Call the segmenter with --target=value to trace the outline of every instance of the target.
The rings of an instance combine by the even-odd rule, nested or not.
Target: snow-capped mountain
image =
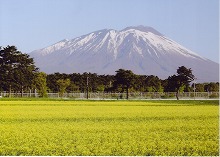
[[[135,74],[155,75],[162,79],[166,78],[176,73],[177,68],[183,65],[193,70],[193,73],[200,82],[211,81],[218,81],[219,74],[218,73],[219,64],[202,57],[195,53],[189,50],[150,27],[139,26],[137,27],[128,27],[120,31],[109,29],[100,30],[69,40],[65,39],[55,44],[45,48],[31,52],[30,56],[34,58],[37,67],[39,67],[41,71],[48,73],[58,72],[67,73],[77,73],[90,72],[100,74],[115,74],[115,71],[121,68],[132,70]]]

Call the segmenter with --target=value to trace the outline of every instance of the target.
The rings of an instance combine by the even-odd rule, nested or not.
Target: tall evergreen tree
[[[1,77],[0,84],[1,88],[6,91],[14,90],[23,92],[24,89],[31,88],[31,86],[33,82],[34,74],[38,69],[35,67],[33,58],[30,58],[28,54],[24,54],[17,50],[18,49],[14,46],[8,46],[4,48],[0,48],[0,79]]]
[[[179,99],[179,95],[180,89],[184,87],[184,91],[189,91],[189,83],[194,80],[195,77],[194,76],[192,73],[192,72],[191,68],[187,69],[186,67],[182,66],[177,69],[177,75],[173,75],[168,77],[168,81],[166,89],[166,91],[169,91],[176,92],[176,96],[178,101]]]
[[[134,86],[135,79],[136,75],[130,70],[129,70],[120,69],[116,71],[115,79],[115,83],[114,81],[116,87],[121,86],[123,90],[126,89],[126,99],[130,98],[129,97],[129,89]]]

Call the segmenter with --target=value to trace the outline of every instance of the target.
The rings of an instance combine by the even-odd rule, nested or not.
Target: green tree
[[[137,75],[135,81],[135,83],[134,83],[136,91],[143,92],[147,91],[146,90],[146,85],[147,87],[146,82],[146,80],[147,76],[145,75]]]
[[[70,79],[59,79],[58,81],[57,79],[57,84],[59,87],[59,93],[62,98],[64,96],[62,95],[66,92],[66,88],[70,85]]]
[[[204,92],[204,84],[200,83],[196,84],[195,85],[195,91],[198,92]],[[194,82],[191,87],[194,88]]]
[[[102,92],[104,92],[105,88],[105,86],[104,85],[100,85],[97,87],[97,91]]]
[[[177,69],[177,75],[173,75],[168,77],[166,91],[171,91],[176,92],[176,97],[178,101],[179,99],[179,95],[180,89],[184,88],[184,91],[189,91],[189,83],[194,80],[194,75],[192,74],[192,70],[189,68],[188,70],[186,67],[182,66]]]
[[[195,77],[192,73],[192,72],[191,68],[187,69],[186,67],[182,66],[177,69],[177,74],[179,87],[180,87],[185,85],[185,87],[184,91],[188,92],[189,90],[190,82],[194,80],[195,78]]]
[[[148,93],[149,92],[163,92],[163,88],[161,84],[161,81],[157,76],[151,75],[146,77],[146,82],[145,80],[146,83]]]
[[[0,48],[0,79],[1,77],[0,85],[3,90],[8,91],[14,90],[15,91],[21,91],[21,92],[23,96],[23,90],[26,89],[30,89],[33,83],[34,73],[38,71],[39,70],[35,67],[33,58],[29,58],[31,57],[27,54],[24,54],[17,50],[18,49],[14,46],[8,46],[4,48]]]
[[[130,98],[129,97],[129,89],[134,86],[135,80],[136,75],[130,70],[129,70],[120,69],[116,71],[115,80],[114,84],[115,84],[116,87],[122,87],[123,90],[126,89],[126,99]]]
[[[34,81],[34,85],[37,90],[38,93],[40,97],[47,97],[47,86],[46,77],[47,77],[46,73],[42,72],[38,72],[40,73],[35,73]]]
[[[47,82],[47,85],[50,91],[55,92],[59,92],[59,87],[57,83],[57,80],[62,79],[69,79],[69,75],[64,73],[60,74],[62,73],[53,73],[55,74],[51,74],[47,75],[47,80],[46,78]]]
[[[219,83],[217,82],[218,83],[211,82],[209,83],[204,86],[205,90],[205,91],[210,92],[218,92],[219,90]]]

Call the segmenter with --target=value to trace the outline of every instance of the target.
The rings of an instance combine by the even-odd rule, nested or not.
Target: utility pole
[[[195,99],[195,93],[196,89],[195,85],[196,81],[196,78],[194,78],[194,89],[193,87],[194,91],[194,101]]]
[[[87,75],[87,90],[86,97],[88,100],[89,96],[89,92],[88,94],[89,90],[89,85],[88,87],[89,83],[89,79],[88,81],[89,77]]]

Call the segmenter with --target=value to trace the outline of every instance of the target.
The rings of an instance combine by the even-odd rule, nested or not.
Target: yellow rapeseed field
[[[157,156],[161,155],[168,156],[219,156],[219,120],[219,111],[218,101],[55,101],[19,101],[0,101],[0,156],[9,155],[38,155],[42,156],[51,155],[85,156],[90,155],[101,155],[108,156],[112,155],[135,156],[137,155],[146,156],[152,155]]]

